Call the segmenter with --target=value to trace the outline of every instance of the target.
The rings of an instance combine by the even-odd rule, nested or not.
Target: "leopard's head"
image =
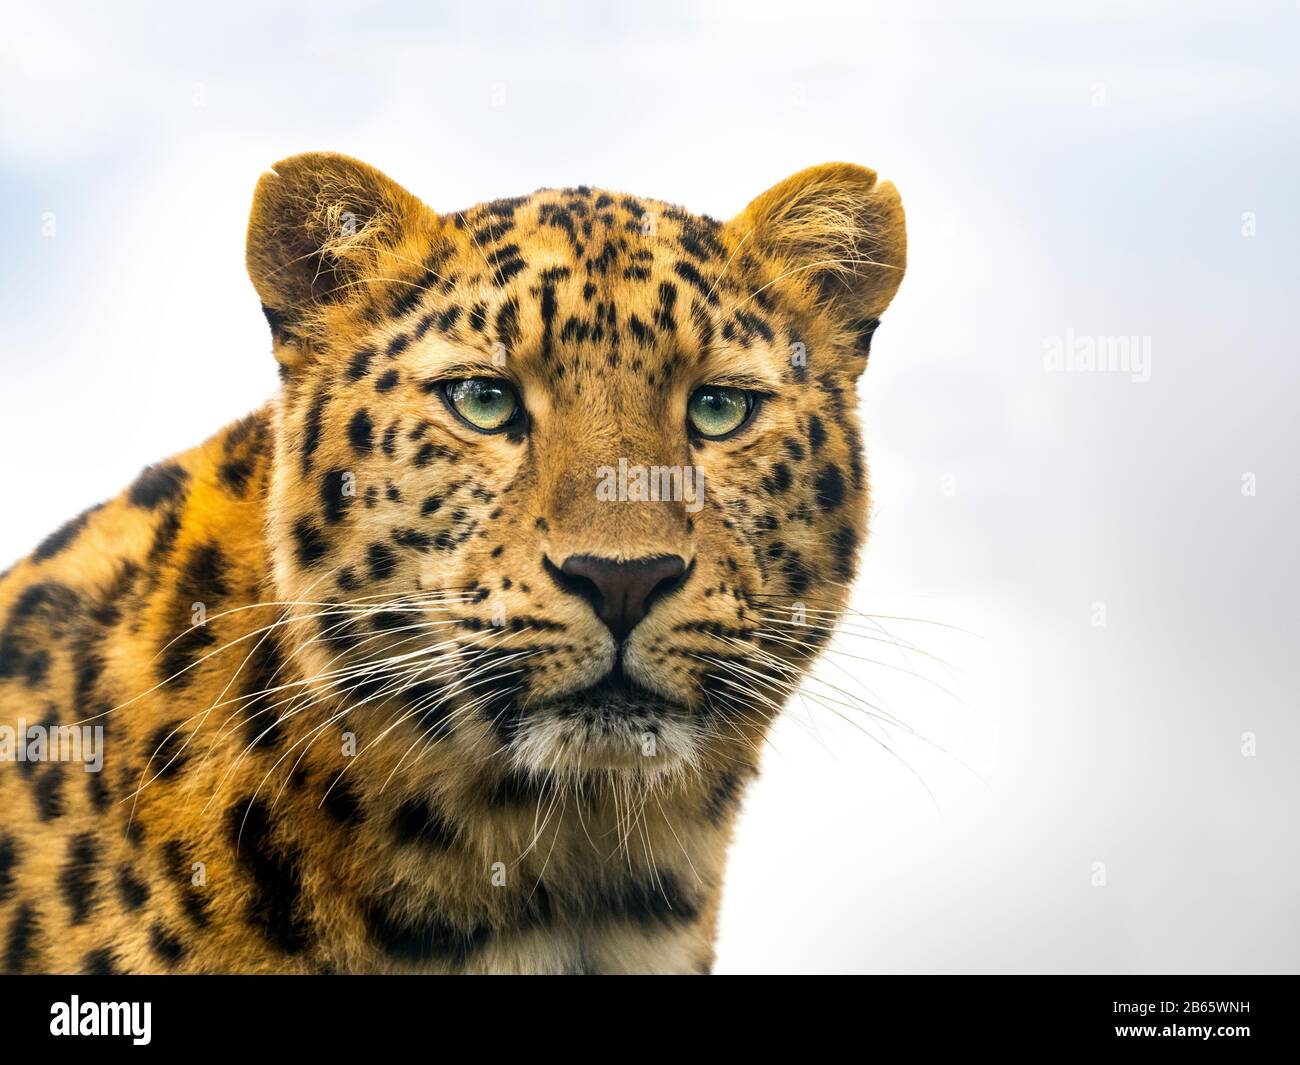
[[[632,773],[656,780],[726,753],[750,758],[842,611],[866,529],[868,488],[854,395],[879,318],[898,288],[905,267],[905,220],[896,190],[859,165],[827,164],[783,180],[724,224],[654,200],[584,187],[545,191],[439,215],[373,168],[338,154],[306,154],[282,161],[258,183],[248,237],[248,266],[271,327],[282,378],[269,525],[276,593],[316,624],[297,627],[296,654],[326,694],[410,737],[534,773]]]

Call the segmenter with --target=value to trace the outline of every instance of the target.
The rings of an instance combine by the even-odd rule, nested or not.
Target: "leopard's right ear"
[[[277,358],[289,368],[303,359],[323,326],[327,310],[359,295],[366,279],[377,276],[384,252],[411,238],[432,237],[437,225],[437,215],[414,196],[370,165],[337,153],[304,153],[282,160],[260,178],[255,191],[247,235],[246,258],[248,271],[272,330]]]

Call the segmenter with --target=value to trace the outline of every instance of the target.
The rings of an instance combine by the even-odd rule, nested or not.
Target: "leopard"
[[[277,383],[268,402],[191,449],[149,466],[120,494],[68,520],[0,579],[0,971],[78,974],[711,974],[728,854],[771,729],[842,619],[868,531],[869,485],[856,392],[878,326],[906,267],[906,225],[898,190],[864,166],[829,162],[786,177],[726,222],[661,201],[588,186],[552,188],[441,214],[372,166],[335,152],[286,157],[257,180],[246,237],[246,266],[268,325]]]

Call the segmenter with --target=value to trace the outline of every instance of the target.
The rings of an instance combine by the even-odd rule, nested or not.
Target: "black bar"
[[[805,1039],[809,1048],[829,1040],[851,1040],[849,1046],[920,1049],[1073,1051],[1130,1044],[1142,1052],[1205,1046],[1216,1057],[1238,1059],[1255,1051],[1294,1050],[1297,1033],[1294,978],[1247,976],[1044,977],[1040,976],[928,977],[877,976],[840,979],[834,987],[824,979],[714,978],[706,988],[683,981],[587,981],[579,988],[570,979],[500,978],[493,985],[469,977],[215,977],[13,977],[0,981],[7,1016],[0,1047],[82,1052],[113,1043],[129,1052],[270,1049],[300,1051],[391,1048],[414,1041],[421,1054],[464,1056],[476,1044],[483,1053],[517,1045],[542,1054],[608,1037],[607,1049],[661,1046],[681,1053],[694,1045],[694,1031],[711,1045],[773,1037]],[[118,1022],[126,1035],[52,1034],[51,1027],[69,1026],[75,995],[79,1026]],[[149,1003],[147,1043],[137,1044],[122,1009],[102,1010],[99,1003],[134,1003],[139,1023]],[[1186,1030],[1210,1028],[1210,1037]]]

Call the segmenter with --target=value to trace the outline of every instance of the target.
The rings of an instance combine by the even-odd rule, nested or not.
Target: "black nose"
[[[675,555],[645,557],[621,562],[589,555],[570,556],[558,569],[546,559],[546,568],[564,589],[587,600],[618,641],[624,640],[645,616],[656,600],[680,587],[687,577],[687,568],[682,558]]]

